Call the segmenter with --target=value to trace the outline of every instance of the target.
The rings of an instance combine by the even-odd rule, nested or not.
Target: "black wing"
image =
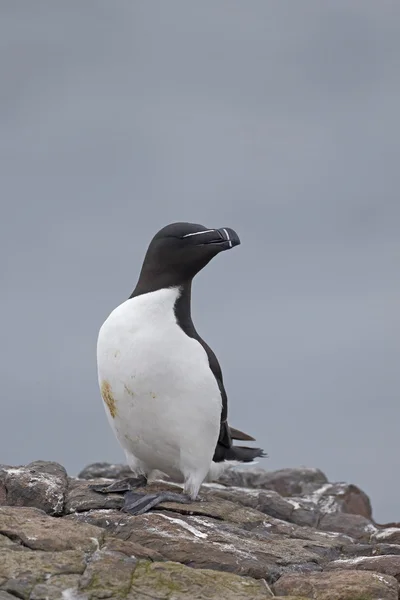
[[[254,458],[265,456],[263,450],[256,448],[252,448],[233,446],[232,439],[253,441],[254,438],[238,430],[229,427],[227,420],[228,414],[228,401],[223,382],[222,372],[217,358],[212,350],[204,340],[198,334],[191,319],[190,312],[190,286],[187,286],[182,292],[175,305],[175,314],[179,325],[188,336],[197,340],[203,347],[207,354],[210,368],[217,382],[221,394],[222,404],[220,423],[220,431],[213,459],[216,462],[227,460],[234,460],[244,462],[251,462]]]
[[[220,423],[220,432],[218,440],[218,444],[226,448],[232,447],[232,436],[227,422],[228,412],[228,401],[226,392],[224,386],[222,372],[218,360],[213,352],[206,342],[199,337],[198,340],[204,348],[208,357],[210,368],[216,380],[221,393],[222,403],[222,407]]]
[[[226,460],[230,460],[244,462],[252,462],[255,458],[266,456],[263,450],[259,448],[252,448],[232,445],[232,439],[254,441],[254,438],[234,428],[230,428],[227,421],[228,413],[228,401],[226,391],[224,387],[222,373],[218,360],[209,346],[198,336],[198,341],[202,344],[207,354],[209,362],[210,368],[214,375],[218,384],[221,393],[222,403],[222,407],[220,423],[220,432],[213,458],[214,462],[220,462]]]

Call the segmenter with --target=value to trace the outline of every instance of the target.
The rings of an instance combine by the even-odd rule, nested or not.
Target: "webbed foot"
[[[130,491],[125,494],[124,501],[123,511],[133,515],[140,515],[145,513],[159,504],[163,502],[178,502],[184,504],[191,502],[190,498],[184,495],[171,492],[162,492],[155,494],[143,494]]]

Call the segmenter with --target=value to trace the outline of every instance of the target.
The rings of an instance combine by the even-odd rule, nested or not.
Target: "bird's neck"
[[[187,282],[179,277],[178,274],[170,271],[164,271],[160,269],[153,269],[143,266],[136,286],[129,298],[132,298],[162,289],[171,288],[180,288],[187,283]]]
[[[191,316],[191,294],[192,280],[186,282],[180,286],[181,292],[175,304],[174,309],[177,321],[182,330],[188,335],[192,338],[196,332]]]
[[[178,288],[180,292],[174,306],[174,310],[177,321],[182,330],[188,335],[192,337],[196,332],[191,316],[191,297],[192,279],[187,280],[176,284],[166,278],[162,281],[158,278],[157,282],[152,276],[151,278],[143,277],[143,272],[136,286],[129,298],[133,298],[165,288]]]

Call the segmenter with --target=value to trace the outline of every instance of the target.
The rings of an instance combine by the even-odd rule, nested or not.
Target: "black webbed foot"
[[[130,477],[120,480],[116,481],[109,485],[99,484],[90,485],[89,488],[96,492],[105,494],[110,493],[121,493],[128,492],[139,487],[144,487],[147,483],[147,478],[143,475],[136,478]]]
[[[170,492],[162,492],[155,494],[143,494],[129,491],[125,494],[124,501],[123,511],[133,515],[140,515],[145,513],[159,504],[163,502],[177,502],[185,504],[191,502],[190,498],[182,494],[178,494]]]

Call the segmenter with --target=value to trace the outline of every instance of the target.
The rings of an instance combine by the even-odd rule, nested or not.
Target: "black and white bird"
[[[107,486],[92,486],[98,492],[126,492],[124,509],[132,514],[141,514],[162,501],[170,499],[183,502],[196,499],[201,485],[205,480],[215,479],[232,461],[248,463],[265,455],[261,449],[233,445],[232,439],[254,441],[252,437],[227,425],[227,396],[219,363],[214,353],[197,332],[191,319],[191,290],[193,277],[217,254],[240,244],[239,236],[230,228],[211,229],[201,225],[181,222],[168,225],[155,234],[147,250],[137,285],[129,299],[113,310],[100,329],[97,347],[97,360],[99,384],[109,422],[126,456],[127,461],[135,477]],[[157,470],[184,484],[184,494],[140,494],[132,492],[133,488],[145,485],[149,476]]]

